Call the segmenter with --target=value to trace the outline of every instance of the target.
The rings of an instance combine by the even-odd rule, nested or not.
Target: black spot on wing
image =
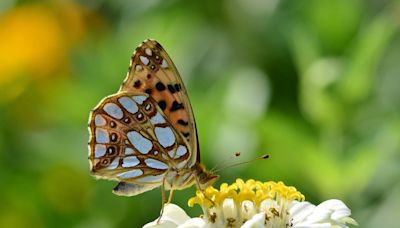
[[[174,86],[170,84],[168,85],[168,89],[172,95],[173,94],[176,92],[176,91]]]
[[[184,119],[180,119],[176,122],[181,125],[186,126],[188,125],[188,122],[183,120]]]
[[[164,91],[166,89],[165,85],[161,82],[157,82],[155,86],[158,91]]]
[[[182,103],[177,103],[179,102],[175,101],[172,103],[172,108],[171,106],[170,111],[176,111],[180,109],[184,109],[184,107]]]
[[[141,85],[141,81],[140,80],[136,80],[134,83],[134,87],[137,88],[139,88]]]
[[[158,103],[158,106],[164,111],[166,108],[166,102],[164,100],[160,100]]]
[[[182,87],[181,88],[181,84],[177,83],[174,85],[175,90],[178,92],[180,91]]]
[[[155,42],[155,46],[159,49],[162,50],[163,49],[161,45],[157,42]]]

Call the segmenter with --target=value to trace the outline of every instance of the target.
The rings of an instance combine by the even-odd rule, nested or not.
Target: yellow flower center
[[[288,201],[296,200],[299,201],[304,201],[305,197],[295,187],[287,186],[282,182],[272,182],[274,181],[262,182],[250,179],[245,182],[241,179],[237,179],[236,182],[230,185],[223,183],[218,190],[211,186],[205,189],[204,192],[198,190],[195,197],[192,197],[188,202],[188,206],[193,207],[196,203],[203,207],[208,208],[215,206],[221,206],[224,200],[228,198],[233,199],[235,203],[240,205],[243,201],[247,200],[253,202],[258,207],[263,200],[270,199],[279,202],[283,200]]]

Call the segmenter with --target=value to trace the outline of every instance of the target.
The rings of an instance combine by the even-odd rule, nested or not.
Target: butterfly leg
[[[205,198],[212,203],[213,207],[215,205],[214,201],[208,197],[205,193],[205,189],[201,188],[200,182],[199,181],[197,177],[197,176],[195,177],[196,183],[197,190],[198,188],[202,193]]]
[[[166,177],[164,177],[162,184],[161,190],[162,192],[162,203],[161,208],[160,215],[157,221],[157,224],[159,224],[163,214],[164,210],[166,194],[165,193],[165,187]]]
[[[168,199],[167,204],[171,203],[174,190],[172,184],[171,186]]]

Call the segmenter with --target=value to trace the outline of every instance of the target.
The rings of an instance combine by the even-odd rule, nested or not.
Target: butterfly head
[[[197,186],[201,189],[204,189],[211,185],[218,180],[219,176],[215,174],[212,172],[206,170],[204,166],[200,163],[199,163],[195,166],[195,170],[198,181],[199,186]]]

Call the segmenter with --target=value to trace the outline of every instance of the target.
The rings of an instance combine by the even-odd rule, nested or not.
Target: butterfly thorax
[[[179,169],[174,169],[170,170],[166,176],[167,177],[166,182],[167,180],[167,188],[171,188],[172,185],[174,189],[183,189],[192,186],[194,183],[198,189],[202,190],[211,185],[218,179],[218,175],[213,174],[213,173],[206,170],[204,166],[200,163],[196,163],[195,165],[189,168]]]

